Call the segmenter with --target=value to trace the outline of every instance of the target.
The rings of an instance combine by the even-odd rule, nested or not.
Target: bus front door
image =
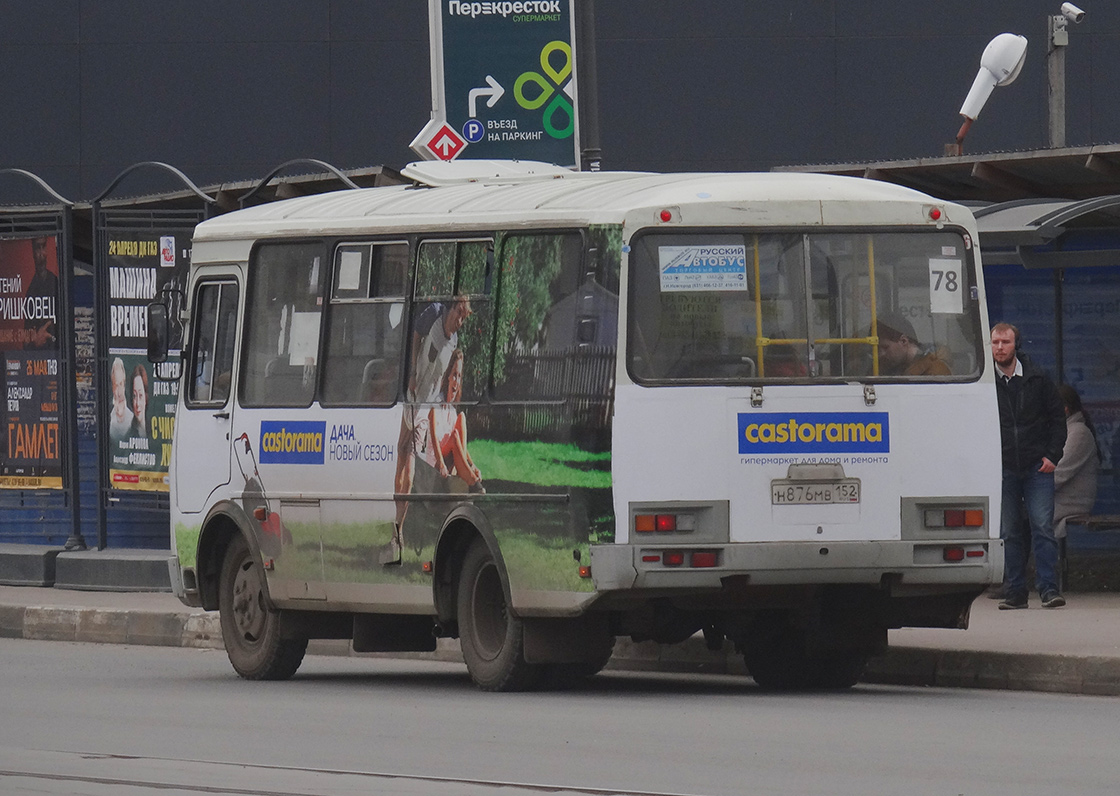
[[[203,512],[213,491],[230,483],[231,473],[232,386],[239,292],[237,282],[227,277],[201,282],[196,286],[191,320],[191,341],[185,356],[187,364],[183,385],[184,394],[176,422],[176,440],[190,440],[189,453],[184,445],[175,445],[173,479],[176,508],[183,513]]]

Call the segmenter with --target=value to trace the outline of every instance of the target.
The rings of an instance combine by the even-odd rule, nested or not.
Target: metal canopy
[[[1004,152],[946,157],[855,163],[779,166],[772,171],[840,174],[869,178],[907,186],[946,200],[1002,202],[1034,198],[1085,199],[1120,193],[1120,143],[1093,146],[1018,152]]]
[[[1093,266],[1108,266],[1120,264],[1120,194],[1078,201],[1038,200],[1023,200],[989,205],[973,210],[977,220],[981,248],[987,263],[1020,263],[1029,268],[1063,268]]]

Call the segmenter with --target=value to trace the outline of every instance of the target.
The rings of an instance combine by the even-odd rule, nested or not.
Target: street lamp
[[[964,121],[957,135],[955,143],[946,145],[946,155],[961,155],[963,140],[975,120],[995,87],[1008,85],[1018,77],[1025,59],[1027,40],[1024,36],[1008,33],[1001,33],[990,41],[983,52],[978,73],[960,111]]]
[[[1047,62],[1048,84],[1048,141],[1050,148],[1060,148],[1066,146],[1065,113],[1065,49],[1069,43],[1068,22],[1079,23],[1084,19],[1085,12],[1074,4],[1065,1],[1060,8],[1060,13],[1048,17],[1048,45]]]

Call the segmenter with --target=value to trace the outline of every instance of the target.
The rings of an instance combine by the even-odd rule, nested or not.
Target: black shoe
[[[1028,606],[1028,598],[1024,595],[1009,595],[998,604],[999,610],[1005,610],[1026,609]]]
[[[1005,589],[1001,586],[999,587],[991,587],[987,592],[987,598],[995,600],[1001,600],[1005,599],[1006,595]]]
[[[1057,591],[1048,591],[1042,595],[1042,606],[1045,608],[1058,608],[1066,605],[1066,601],[1062,595]]]

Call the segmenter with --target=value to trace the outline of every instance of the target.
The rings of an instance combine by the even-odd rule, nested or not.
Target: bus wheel
[[[252,553],[243,537],[237,535],[231,540],[224,557],[219,588],[220,625],[227,654],[235,670],[244,678],[254,680],[277,680],[290,678],[301,664],[307,645],[307,639],[285,639],[281,638],[279,613],[267,606],[261,561]]]
[[[776,622],[757,629],[740,643],[747,669],[760,687],[769,690],[839,690],[854,687],[865,667],[868,656],[866,652],[854,649],[829,649],[809,651],[805,632],[782,622]]]
[[[603,669],[609,661],[614,648],[614,637],[610,637],[609,641],[594,660],[564,663],[546,664],[544,674],[545,687],[560,690],[572,688],[577,686]]]
[[[457,610],[461,649],[472,679],[480,689],[488,691],[519,691],[534,687],[541,673],[539,667],[526,663],[523,653],[523,623],[510,612],[506,602],[499,568],[483,539],[477,537],[468,550],[463,562],[458,589]]]

